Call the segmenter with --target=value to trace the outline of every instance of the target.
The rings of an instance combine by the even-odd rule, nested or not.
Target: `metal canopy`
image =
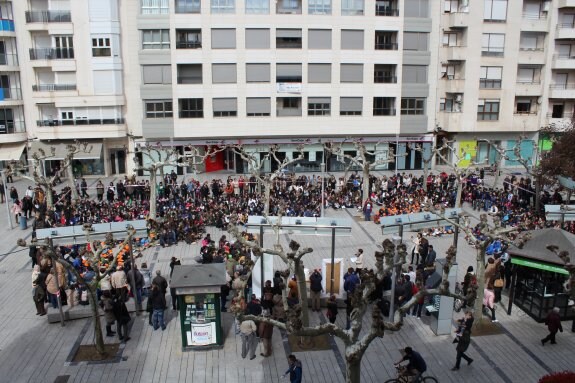
[[[397,226],[403,226],[405,230],[412,231],[439,226],[451,225],[443,217],[431,212],[423,212],[419,213],[406,214],[382,217],[380,218],[380,222],[382,230],[382,234],[389,234],[398,232]],[[456,219],[462,211],[460,208],[450,208],[445,210],[445,217],[452,219]]]
[[[83,225],[70,226],[42,229],[36,230],[36,235],[38,240],[49,238],[53,240],[53,245],[69,245],[79,243],[84,243],[86,239],[86,233],[83,229]],[[135,220],[133,221],[128,221],[108,223],[93,224],[90,234],[91,240],[104,240],[107,233],[117,234],[126,233],[128,226],[131,225],[136,231],[136,236],[147,236],[146,220]]]
[[[27,143],[17,143],[15,144],[0,144],[0,161],[18,161],[22,155],[22,153]]]
[[[213,263],[209,264],[185,265],[175,265],[171,279],[170,288],[178,288],[216,286],[219,287],[226,284],[226,269],[224,263]]]
[[[283,233],[283,230],[289,230],[290,233],[318,235],[329,235],[334,227],[338,233],[351,233],[352,222],[348,219],[337,218],[305,217],[281,217],[281,223],[276,215],[267,217],[259,216],[249,216],[246,226],[249,233],[259,234],[262,229],[266,232],[270,232],[274,230],[273,226],[280,225],[280,233]]]
[[[564,210],[560,210],[562,205],[545,205],[545,209],[546,219],[551,220],[573,221],[575,221],[575,205],[566,205]]]
[[[40,148],[44,151],[48,157],[47,160],[63,160],[66,156],[68,152],[67,147],[69,143],[65,142],[61,142],[47,143],[36,141],[38,142],[32,142],[31,147],[30,153],[38,152]],[[87,148],[88,150],[92,150],[88,153],[82,153],[84,152],[77,153],[74,157],[74,159],[98,159],[101,157],[102,149],[103,144],[95,142],[94,143],[90,142]],[[52,148],[54,148],[54,152],[52,152]]]

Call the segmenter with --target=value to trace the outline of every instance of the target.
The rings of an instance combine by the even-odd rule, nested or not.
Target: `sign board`
[[[302,84],[300,83],[277,83],[277,92],[280,93],[293,93],[300,94],[302,90]]]
[[[214,345],[221,344],[222,339],[220,321],[220,294],[208,293],[206,294],[179,295],[181,327],[183,348]]]

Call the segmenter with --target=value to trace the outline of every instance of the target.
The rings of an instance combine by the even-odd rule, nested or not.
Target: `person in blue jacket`
[[[285,378],[289,374],[290,383],[302,383],[302,365],[301,361],[297,359],[295,355],[291,354],[288,358],[289,367],[282,377]]]

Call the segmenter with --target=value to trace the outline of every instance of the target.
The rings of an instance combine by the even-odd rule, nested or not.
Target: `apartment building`
[[[454,139],[463,164],[497,162],[497,153],[481,139],[489,139],[511,149],[520,134],[530,138],[521,147],[523,157],[536,156],[539,128],[550,125],[560,127],[570,123],[575,102],[575,0],[438,0],[277,0],[85,0],[0,0],[0,161],[25,157],[39,148],[57,147],[54,157],[45,164],[48,172],[55,170],[72,139],[87,140],[93,145],[91,153],[77,155],[76,172],[87,176],[131,173],[138,146],[148,142],[176,147],[184,154],[189,145],[203,149],[241,142],[249,152],[264,154],[271,142],[280,146],[278,158],[293,158],[299,144],[305,144],[304,160],[296,170],[319,171],[323,162],[329,171],[344,169],[345,159],[324,151],[325,142],[343,143],[345,154],[355,154],[352,139],[361,139],[380,161],[385,159],[391,150],[400,155],[391,163],[382,163],[378,169],[408,170],[421,168],[438,131],[437,140]],[[224,151],[206,160],[205,170],[248,171],[246,164],[231,151]],[[415,143],[427,149],[424,153],[412,149]],[[517,165],[512,152],[506,166]],[[178,167],[180,174],[192,170]],[[271,161],[264,170],[274,170]]]

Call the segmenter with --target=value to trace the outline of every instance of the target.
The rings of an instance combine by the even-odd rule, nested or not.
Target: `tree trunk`
[[[430,162],[424,161],[424,170],[423,189],[427,195],[428,188],[427,190],[427,179],[429,171],[428,167],[429,163]]]
[[[54,204],[53,201],[53,196],[52,189],[49,185],[45,185],[46,187],[46,202],[47,210],[52,210]]]
[[[497,169],[496,169],[494,177],[495,177],[493,185],[493,188],[497,188],[499,181],[501,170],[504,158],[503,156],[499,154],[498,156]]]
[[[150,207],[149,218],[155,220],[156,218],[157,197],[157,193],[156,174],[157,170],[155,167],[150,170],[149,170],[150,192]]]
[[[302,309],[302,322],[305,327],[309,326],[309,319],[308,296],[307,287],[306,282],[303,263],[299,260],[294,260],[294,273],[296,276],[298,284],[298,289],[300,297],[299,296]]]
[[[72,164],[72,159],[71,159],[68,164],[66,168],[66,170],[69,180],[71,190],[72,194],[72,202],[73,204],[80,199],[78,192],[76,188]]]
[[[370,197],[370,187],[369,189],[370,181],[370,174],[369,163],[364,163],[363,168],[363,173],[362,198],[362,202],[361,200],[362,206]]]
[[[97,351],[101,356],[106,354],[104,342],[100,320],[100,316],[98,308],[96,292],[92,290],[92,287],[87,284],[87,289],[94,323],[95,345]]]
[[[463,176],[461,175],[460,174],[457,178],[457,182],[458,182],[456,198],[455,204],[455,208],[457,208],[461,207],[461,200],[463,185]],[[425,179],[424,182],[426,182]]]
[[[160,168],[161,182],[164,182],[165,176],[164,172],[164,168],[162,165]],[[166,186],[165,184],[164,186]]]
[[[361,383],[361,357],[353,356],[350,359],[350,352],[351,354],[350,346],[346,346],[346,383]]]
[[[265,192],[264,203],[264,213],[265,215],[269,215],[270,211],[270,198],[272,183],[273,181],[269,180],[271,181],[265,186],[264,194]]]
[[[474,306],[474,314],[475,318],[474,325],[479,325],[483,322],[484,318],[483,311],[483,303],[485,284],[485,253],[486,247],[482,245],[480,249],[477,249],[477,256],[476,275],[478,287],[477,290],[477,294]]]
[[[535,199],[535,209],[536,213],[539,213],[540,211],[540,199],[541,189],[542,177],[540,176],[538,176],[536,181],[535,184],[535,194],[536,192]]]

